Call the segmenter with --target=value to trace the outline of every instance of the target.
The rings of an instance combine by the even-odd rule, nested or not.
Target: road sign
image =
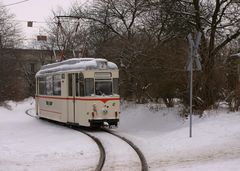
[[[189,67],[193,67],[195,63],[195,68],[193,69],[200,71],[202,70],[201,61],[200,63],[201,59],[201,58],[199,54],[198,53],[198,49],[200,44],[201,38],[202,33],[200,32],[198,32],[196,36],[196,39],[194,43],[191,33],[187,36],[189,44],[190,50],[189,58],[188,60],[187,67],[187,71],[190,71],[191,68]]]

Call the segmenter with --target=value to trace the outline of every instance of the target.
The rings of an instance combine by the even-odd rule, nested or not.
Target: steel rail
[[[106,155],[105,150],[100,140],[97,138],[82,130],[79,127],[75,126],[71,126],[69,127],[69,125],[63,125],[66,126],[69,128],[75,130],[84,134],[91,138],[97,145],[99,149],[100,155],[98,163],[96,168],[95,171],[101,171],[105,162]],[[33,115],[29,112],[33,109],[28,109],[25,111],[25,115],[26,114],[31,117],[35,117],[35,118],[37,117]],[[48,120],[46,121],[50,121],[52,120]],[[56,123],[58,122],[53,122]]]
[[[92,135],[82,130],[78,127],[77,126],[74,126],[70,128],[73,129],[82,133],[88,136],[95,141],[99,149],[100,155],[97,167],[96,167],[95,171],[101,171],[104,165],[106,157],[106,153],[104,148],[103,145],[99,139]]]
[[[33,115],[29,113],[29,112],[34,109],[31,108],[29,110],[28,108],[25,112],[25,114],[29,115],[31,117],[37,117]]]
[[[129,145],[132,147],[139,157],[139,158],[141,162],[141,171],[148,171],[148,165],[146,160],[143,154],[139,148],[131,141],[126,138],[115,133],[107,129],[103,128],[102,130],[119,138],[124,141]]]
[[[100,155],[98,163],[96,168],[95,171],[101,171],[103,168],[105,161],[106,157],[106,153],[103,145],[100,140],[96,137],[92,135],[86,131],[83,130],[87,128],[82,128],[77,126],[65,125],[66,126],[71,129],[75,130],[84,134],[91,138],[94,142],[95,141],[99,149]],[[101,130],[114,136],[117,137],[127,143],[128,145],[132,147],[132,148],[137,154],[140,160],[141,164],[141,171],[148,171],[148,165],[146,160],[142,152],[141,151],[133,142],[126,138],[113,132],[105,128],[102,128]],[[28,109],[24,112],[31,117],[36,117],[29,113],[32,109]],[[56,123],[55,121],[54,123]],[[89,129],[88,127],[87,129]]]

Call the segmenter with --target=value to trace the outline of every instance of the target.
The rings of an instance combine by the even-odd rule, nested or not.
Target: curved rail
[[[101,171],[104,165],[106,157],[106,153],[104,148],[100,140],[94,136],[90,134],[85,131],[83,131],[80,127],[76,126],[71,126],[70,128],[80,132],[88,136],[95,141],[99,149],[100,153],[100,155],[98,163],[96,168],[95,171]],[[107,129],[103,129],[105,128],[101,129],[103,131],[119,138],[125,142],[132,147],[139,157],[139,158],[141,162],[141,171],[148,171],[148,165],[146,160],[143,154],[139,148],[131,141],[122,136],[119,135]],[[37,117],[35,116],[34,116],[29,112],[33,109],[28,109],[24,112],[31,117]],[[69,126],[68,124],[67,126]]]
[[[37,117],[31,114],[30,113],[31,110],[33,110],[31,107],[29,110],[28,108],[25,112],[25,114],[29,115],[31,117]]]
[[[148,171],[148,165],[146,160],[143,154],[139,148],[131,141],[127,139],[126,138],[121,136],[117,134],[112,132],[112,131],[105,129],[101,129],[104,131],[117,137],[121,139],[131,146],[136,152],[139,157],[139,158],[141,162],[141,169],[142,167],[141,171]]]
[[[100,155],[98,163],[96,168],[95,171],[101,171],[105,162],[106,155],[105,150],[100,140],[97,138],[91,135],[86,132],[83,132],[85,131],[79,129],[79,127],[74,126],[70,128],[73,129],[82,133],[88,136],[95,141],[99,149],[100,153]],[[31,117],[37,117],[33,115],[29,112],[33,109],[28,109],[25,111],[25,115],[26,114]]]
[[[76,128],[75,126],[71,128],[82,133],[88,136],[95,141],[98,146],[100,153],[100,155],[97,167],[96,167],[95,171],[101,171],[105,162],[106,157],[106,153],[104,148],[100,140],[94,136],[93,136],[82,130],[77,127]]]

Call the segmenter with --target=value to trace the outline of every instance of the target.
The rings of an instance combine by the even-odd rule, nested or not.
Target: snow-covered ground
[[[168,109],[163,107],[158,111],[150,111],[146,105],[136,105],[124,104],[122,110],[120,126],[115,131],[133,141],[141,149],[145,156],[150,167],[149,171],[196,171],[200,170],[219,171],[240,170],[240,112],[230,113],[223,109],[216,111],[207,111],[202,118],[194,117],[193,126],[193,137],[189,138],[189,122],[179,117],[179,108],[173,108]],[[30,117],[25,114],[25,109],[34,108],[34,100],[30,98],[20,103],[8,102],[12,109],[11,111],[0,106],[0,171],[39,171],[46,170],[61,171],[84,170],[94,170],[98,161],[99,153],[96,144],[87,136],[79,132],[51,123]],[[111,149],[116,149],[116,154],[121,155],[121,143],[119,149],[115,146]],[[113,143],[108,143],[104,134],[103,138],[105,144],[114,146],[114,140]],[[124,158],[131,160],[129,155],[128,157],[123,155],[120,161],[124,163]],[[117,163],[117,156],[110,156],[112,161]],[[126,168],[116,167],[116,170],[126,170]]]
[[[82,170],[91,171],[95,169],[95,166],[98,162],[99,151],[97,146],[94,141],[87,136],[76,131],[57,125],[33,118],[25,114],[26,110],[34,107],[33,99],[27,99],[26,101],[19,103],[9,102],[13,109],[14,110],[10,111],[1,107],[0,112],[0,171],[50,171],[54,170],[58,171],[73,170]]]
[[[142,149],[152,170],[157,171],[162,170],[173,171],[177,170],[186,171],[190,170],[193,171],[209,171],[219,171],[240,170],[240,112],[232,113],[228,113],[227,110],[222,109],[218,111],[211,111],[205,112],[203,118],[194,117],[193,124],[193,137],[189,139],[189,121],[183,119],[179,117],[179,109],[175,108],[168,109],[163,108],[158,112],[151,112],[145,107],[141,105],[132,105],[124,110],[121,122],[121,127],[117,130],[132,140]]]

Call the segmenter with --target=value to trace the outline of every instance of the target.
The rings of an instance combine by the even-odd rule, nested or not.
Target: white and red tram
[[[65,123],[76,124],[83,126],[89,126],[91,127],[107,125],[112,126],[112,125],[117,126],[119,121],[120,107],[120,99],[118,91],[118,83],[119,73],[117,65],[104,59],[90,58],[73,58],[64,61],[46,65],[41,67],[40,71],[37,72],[36,77],[36,114],[41,118],[45,118]]]

